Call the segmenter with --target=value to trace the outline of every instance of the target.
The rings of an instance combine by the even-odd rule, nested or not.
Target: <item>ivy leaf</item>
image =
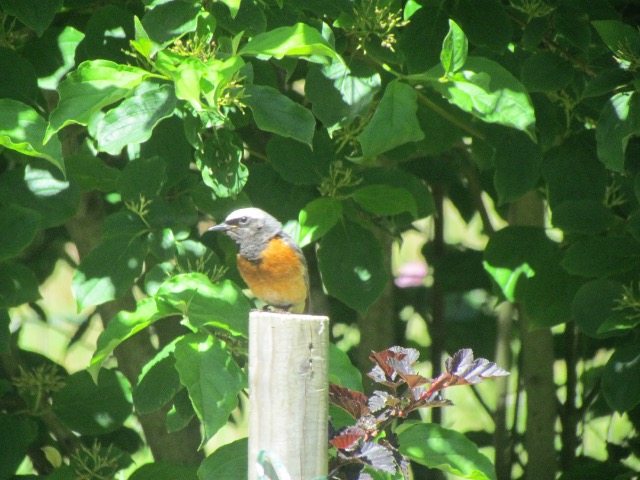
[[[135,89],[132,96],[126,99],[115,108],[108,111],[98,122],[96,133],[98,150],[117,156],[124,146],[142,143],[149,139],[155,126],[163,119],[172,115],[176,105],[176,99],[173,87],[167,84],[160,84],[148,82],[144,82]]]
[[[636,92],[623,92],[615,95],[606,103],[601,112],[596,129],[597,150],[598,156],[607,168],[615,172],[622,173],[624,169],[625,154],[628,142],[632,136],[640,135],[640,95]]]
[[[204,426],[203,444],[207,442],[227,421],[230,414],[238,405],[238,394],[246,385],[246,379],[243,372],[233,359],[230,353],[221,342],[210,336],[198,333],[187,335],[177,342],[175,351],[176,367],[179,373],[181,382],[187,389],[196,413]]]
[[[440,60],[446,74],[452,73],[462,68],[466,60],[468,52],[468,41],[464,33],[455,21],[449,19],[449,31],[444,39],[440,56]]]
[[[315,128],[315,120],[311,112],[299,104],[290,99],[272,87],[253,85],[248,85],[245,90],[246,96],[243,100],[252,111],[257,126],[262,130],[278,134],[283,137],[289,137],[308,145],[312,144]]]
[[[55,165],[63,174],[65,173],[64,162],[62,155],[61,144],[57,138],[52,138],[45,146],[44,139],[48,123],[32,108],[18,101],[4,98],[0,100],[0,145],[28,156],[43,158]]]
[[[357,138],[362,148],[362,152],[364,160],[370,160],[385,152],[405,143],[424,139],[424,134],[421,129],[416,115],[417,109],[417,94],[411,85],[395,80],[387,85],[385,92],[373,116]]]
[[[149,75],[147,71],[133,66],[120,65],[108,60],[93,60],[83,62],[76,70],[70,73],[64,81],[59,84],[58,89],[60,99],[57,107],[51,112],[49,125],[43,141],[48,142],[55,133],[65,126],[73,123],[87,125],[92,116],[102,108],[123,99]]]
[[[240,55],[256,55],[281,59],[286,56],[307,57],[314,55],[319,55],[332,58],[340,59],[340,56],[336,53],[334,49],[325,39],[319,31],[303,23],[298,23],[293,26],[280,27],[258,35],[249,41],[239,52]]]

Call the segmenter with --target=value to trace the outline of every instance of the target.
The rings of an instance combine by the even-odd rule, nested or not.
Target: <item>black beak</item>
[[[233,227],[225,223],[221,223],[219,224],[211,227],[206,231],[220,231],[225,232],[231,229]]]

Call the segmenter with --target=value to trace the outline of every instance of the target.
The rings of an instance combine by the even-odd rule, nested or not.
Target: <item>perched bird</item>
[[[309,309],[309,282],[306,260],[301,250],[294,240],[282,230],[282,224],[272,216],[258,208],[244,208],[233,212],[221,223],[208,229],[210,231],[223,231],[236,242],[239,248],[237,259],[238,269],[242,277],[255,296],[273,307],[293,313],[307,313]]]

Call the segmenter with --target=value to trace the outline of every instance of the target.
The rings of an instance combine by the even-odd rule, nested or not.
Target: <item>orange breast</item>
[[[237,258],[239,271],[245,281],[254,294],[269,305],[289,310],[294,313],[302,313],[305,308],[307,293],[307,286],[305,278],[305,267],[298,254],[278,237],[270,240],[268,247],[264,249],[260,255],[262,261],[258,263],[252,263],[239,254]]]

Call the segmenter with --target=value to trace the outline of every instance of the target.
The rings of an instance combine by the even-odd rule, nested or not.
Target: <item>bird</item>
[[[306,260],[301,249],[291,237],[283,231],[281,222],[260,208],[241,208],[230,213],[223,222],[207,229],[210,231],[220,231],[225,233],[238,245],[237,263],[238,269],[243,279],[256,297],[278,310],[300,314],[309,312],[310,303],[308,270]]]

